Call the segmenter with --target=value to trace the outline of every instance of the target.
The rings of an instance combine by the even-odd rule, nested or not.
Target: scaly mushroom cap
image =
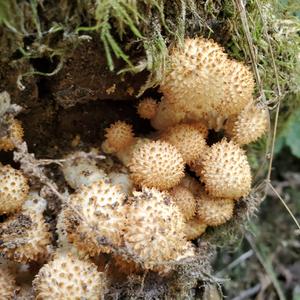
[[[173,187],[169,192],[172,197],[172,199],[175,204],[179,209],[183,215],[186,221],[190,219],[195,215],[196,209],[196,201],[191,191],[188,189],[182,186],[178,185],[178,186]]]
[[[0,299],[3,300],[10,300],[14,299],[15,292],[16,292],[18,288],[17,288],[14,276],[11,273],[8,268],[2,265],[0,265]]]
[[[215,111],[211,111],[211,112],[206,113],[203,115],[203,119],[204,119],[207,125],[208,129],[212,129],[217,132],[218,132],[224,129],[224,125],[227,118],[227,116],[225,117],[220,115],[219,113]]]
[[[65,157],[65,161],[63,164],[62,169],[65,179],[70,186],[74,189],[78,188],[82,185],[88,185],[96,181],[107,178],[107,174],[102,169],[97,166],[97,162],[94,158],[84,157],[85,152],[75,152]]]
[[[205,152],[206,148],[206,142],[203,136],[197,129],[192,126],[188,124],[180,124],[172,127],[163,132],[161,136],[161,139],[167,142],[176,147],[176,149],[180,152],[182,156],[184,161],[188,164],[196,160]]]
[[[208,151],[205,154],[201,162],[202,164],[202,176],[201,178],[205,184],[205,188],[208,193],[214,197],[218,197],[238,199],[249,194],[251,187],[251,170],[244,151],[232,141],[228,142],[224,138],[222,141],[212,145]]]
[[[60,252],[56,254],[53,260],[43,266],[40,270],[33,282],[33,286],[35,291],[37,300],[50,300],[54,299],[61,300],[87,299],[96,300],[102,299],[105,293],[107,282],[105,274],[97,271],[97,266],[88,260],[80,259],[73,254]]]
[[[122,210],[122,206],[126,196],[120,191],[119,187],[113,185],[106,181],[101,180],[93,183],[88,186],[83,186],[75,193],[71,195],[68,204],[62,211],[62,219],[60,219],[60,226],[65,225],[65,229],[69,241],[75,245],[79,250],[88,254],[94,256],[102,252],[111,252],[110,245],[118,246],[122,243],[121,232],[123,228],[124,219],[124,215]]]
[[[159,266],[163,267],[164,263],[175,260],[180,257],[185,253],[188,244],[184,237],[184,222],[183,217],[178,208],[173,202],[169,194],[164,192],[159,192],[158,190],[145,188],[142,192],[134,192],[131,201],[128,207],[127,219],[124,234],[125,245],[137,258],[143,262],[146,269],[154,269]]]
[[[235,142],[241,145],[248,144],[255,141],[261,137],[266,131],[268,126],[268,113],[266,109],[260,108],[254,105],[249,106],[251,107],[246,107],[240,114],[234,117],[228,119],[226,123],[225,130],[226,134]]]
[[[193,121],[195,122],[190,122],[189,124],[199,131],[205,139],[208,137],[208,127],[206,123],[207,122],[201,121]]]
[[[46,259],[49,254],[49,247],[51,243],[51,236],[48,225],[46,224],[42,214],[27,210],[26,210],[12,216],[0,224],[0,252],[3,257],[21,263],[26,263],[34,261],[40,261]]]
[[[27,182],[27,178],[24,176],[22,172],[13,168],[9,164],[4,166],[0,167],[0,214],[7,214],[12,213],[21,209],[22,205],[25,200],[27,196],[29,191],[29,187]]]
[[[247,104],[251,97],[254,86],[253,76],[246,66],[228,58],[223,48],[213,41],[202,38],[195,38],[193,39],[186,39],[183,47],[176,47],[172,49],[170,57],[169,69],[160,87],[168,103],[176,106],[177,108],[200,118],[203,114],[211,111],[215,111],[222,115],[226,116],[238,113]]]
[[[150,142],[151,140],[147,138],[142,138],[138,137],[134,139],[134,143],[127,148],[123,150],[118,152],[115,154],[118,159],[127,167],[129,167],[130,164],[132,159],[133,154],[136,149],[142,145],[147,142]]]
[[[135,184],[145,187],[153,187],[161,190],[168,189],[176,185],[184,175],[184,163],[181,155],[177,149],[169,143],[161,141],[152,141],[144,144],[134,150],[131,163],[129,167],[132,178]]]
[[[186,114],[184,111],[179,109],[175,106],[170,103],[166,103],[164,97],[158,105],[157,112],[153,118],[151,119],[151,123],[152,127],[158,130],[163,130],[174,125],[179,123],[185,118]]]
[[[200,217],[196,216],[195,217],[187,221],[186,220],[185,226],[185,230],[184,230],[187,240],[192,240],[196,239],[202,235],[206,230],[207,226],[207,224],[203,223],[203,221],[198,218]]]
[[[234,204],[234,200],[230,199],[220,198],[214,198],[210,196],[203,192],[197,200],[197,213],[199,221],[210,226],[217,226],[222,224],[226,222],[232,218],[233,214]]]
[[[122,121],[117,121],[108,128],[106,130],[106,136],[105,134],[107,146],[114,150],[114,152],[117,152],[127,148],[128,147],[134,142],[134,137],[132,129],[132,126]]]
[[[10,118],[4,126],[6,127],[6,132],[4,136],[0,135],[0,150],[7,151],[12,151],[15,147],[16,144],[21,144],[23,141],[23,137],[24,133],[23,128],[20,121],[16,120],[17,119]]]
[[[150,98],[146,98],[139,102],[137,109],[138,114],[141,118],[146,119],[151,119],[155,116],[157,112],[158,104],[155,99]]]

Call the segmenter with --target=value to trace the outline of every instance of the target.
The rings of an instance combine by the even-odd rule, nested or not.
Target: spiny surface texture
[[[29,187],[27,182],[27,178],[24,176],[22,172],[13,168],[9,164],[4,166],[0,167],[0,214],[7,214],[12,213],[20,209],[27,196],[29,192]]]
[[[238,145],[231,141],[229,142],[225,139],[211,146],[209,151],[207,151],[202,160],[202,176],[201,178],[205,184],[206,191],[211,195],[215,197],[232,198],[237,199],[243,196],[247,196],[249,194],[251,187],[251,170],[244,151]]]
[[[145,188],[142,192],[134,192],[133,197],[129,206],[124,236],[125,244],[143,263],[146,269],[154,269],[159,266],[163,267],[163,263],[177,259],[183,255],[189,249],[189,245],[184,237],[184,219],[178,208],[174,204],[168,194],[164,192],[159,192],[158,190]]]
[[[53,260],[52,260],[41,268],[33,283],[36,294],[36,300],[50,300],[54,299],[63,300],[76,300],[87,299],[96,300],[103,299],[106,287],[106,278],[104,274],[97,271],[97,266],[89,261],[77,258],[75,255],[63,253],[57,253]]]
[[[120,191],[119,187],[112,185],[110,182],[101,180],[93,183],[88,186],[83,186],[75,193],[71,195],[68,203],[62,212],[62,218],[61,222],[65,224],[65,228],[69,241],[75,245],[80,250],[93,256],[102,252],[111,252],[110,244],[117,246],[121,244],[121,232],[124,225],[124,214],[122,211],[122,206],[126,196]]]
[[[152,141],[144,144],[134,150],[130,167],[131,175],[135,183],[144,187],[154,187],[162,190],[171,188],[177,184],[184,175],[184,163],[181,155],[177,149],[169,143],[162,141]]]

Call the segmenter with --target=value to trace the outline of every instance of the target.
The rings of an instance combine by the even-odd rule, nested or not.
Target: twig
[[[263,84],[259,73],[257,65],[257,61],[254,49],[254,45],[250,30],[246,12],[245,5],[242,0],[234,0],[235,3],[239,12],[244,32],[248,46],[252,67],[256,80],[256,82],[259,88],[260,98],[262,103],[266,104],[267,102],[265,93],[263,88]],[[272,167],[274,148],[274,132],[271,137],[271,122],[269,116],[269,132],[267,142],[266,151],[265,155],[267,159],[270,159],[269,163],[268,172],[268,179],[271,175],[270,171]],[[263,201],[266,196],[266,192],[262,199]],[[275,125],[277,128],[277,121]],[[271,149],[271,151],[268,150]],[[276,136],[276,131],[275,134]]]
[[[222,274],[225,271],[230,270],[234,268],[249,258],[254,254],[254,252],[251,248],[250,250],[244,253],[224,268],[218,272],[217,273],[216,275],[218,276]]]
[[[250,298],[251,296],[255,295],[259,292],[261,288],[261,284],[260,283],[248,289],[241,292],[239,296],[233,298],[232,300],[245,300]]]
[[[247,42],[250,54],[251,61],[253,70],[254,70],[254,74],[256,78],[256,81],[259,87],[260,95],[264,103],[266,100],[265,94],[264,92],[262,83],[259,72],[257,66],[256,56],[255,56],[253,40],[252,39],[246,12],[245,6],[242,0],[235,0],[236,5],[238,9],[243,27]]]
[[[266,22],[263,15],[261,11],[261,9],[257,1],[258,0],[255,0],[262,22],[263,31],[268,43],[270,55],[271,55],[271,59],[274,71],[275,79],[276,80],[277,96],[278,101],[277,103],[275,116],[273,133],[272,140],[270,157],[267,177],[267,181],[270,182],[271,176],[272,168],[274,153],[275,144],[277,131],[279,114],[282,97],[282,93],[281,88],[279,82],[279,78],[277,68],[274,57],[274,55],[269,35],[268,36],[266,25],[265,27]]]
[[[296,225],[297,225],[298,229],[300,229],[300,225],[296,218],[292,212],[283,199],[273,186],[269,181],[268,185],[272,190],[276,196],[280,199],[281,202],[284,206],[292,218]]]

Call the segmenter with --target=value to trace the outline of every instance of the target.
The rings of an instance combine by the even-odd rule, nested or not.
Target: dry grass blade
[[[271,188],[275,195],[279,198],[281,202],[284,206],[297,226],[300,231],[300,225],[296,218],[292,212],[283,199],[273,186],[269,181],[268,187],[269,186]]]
[[[253,39],[252,39],[248,21],[245,6],[242,0],[235,0],[235,2],[239,12],[242,24],[249,50],[252,66],[256,80],[256,82],[259,88],[260,94],[261,99],[262,98],[263,102],[266,102],[266,99],[265,94],[263,89],[263,85],[261,79],[257,66],[257,61],[254,48]]]
[[[272,167],[274,152],[276,137],[277,132],[278,122],[280,107],[282,96],[281,88],[279,82],[279,78],[276,64],[275,62],[273,50],[271,46],[270,37],[269,37],[265,23],[266,23],[263,15],[260,8],[259,4],[256,0],[255,2],[259,11],[262,21],[264,34],[268,43],[271,57],[272,65],[273,65],[274,73],[276,81],[277,95],[278,100],[276,110],[275,116],[273,133],[272,140],[270,158],[268,172],[267,176],[267,180],[270,181],[272,169]]]
[[[252,238],[249,234],[248,235],[247,233],[246,238],[249,243],[251,247],[254,251],[258,260],[263,267],[267,274],[275,289],[279,299],[282,300],[286,300],[286,298],[278,280],[269,257],[264,256],[258,248]]]

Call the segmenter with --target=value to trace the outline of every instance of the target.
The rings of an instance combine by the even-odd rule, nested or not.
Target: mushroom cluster
[[[160,88],[163,95],[161,100],[149,98],[142,99],[137,106],[137,112],[140,118],[150,120],[151,125],[157,131],[148,136],[134,137],[133,132],[128,130],[120,137],[118,128],[131,128],[128,123],[119,121],[109,127],[106,131],[119,138],[112,140],[107,135],[102,147],[104,152],[111,153],[121,161],[128,169],[129,176],[133,183],[133,191],[127,205],[126,224],[123,237],[125,245],[144,261],[144,267],[156,270],[155,259],[158,265],[161,258],[160,250],[166,255],[169,253],[166,241],[169,239],[168,246],[172,248],[172,241],[170,237],[172,222],[164,225],[165,231],[164,239],[160,235],[160,226],[162,210],[168,205],[169,220],[181,220],[181,225],[177,225],[176,234],[178,238],[174,247],[178,253],[174,256],[165,257],[165,261],[175,260],[187,253],[191,254],[187,242],[201,236],[209,226],[218,226],[224,224],[233,217],[236,202],[250,194],[252,177],[250,166],[243,146],[255,141],[266,132],[268,125],[268,112],[253,100],[254,81],[251,71],[242,63],[230,59],[221,47],[213,41],[202,38],[186,39],[183,47],[175,47],[171,50],[168,69]],[[158,195],[165,199],[158,207],[156,203]],[[107,150],[108,143],[112,149],[120,149],[113,152]],[[185,254],[179,254],[181,248],[186,250]],[[124,147],[120,147],[119,141],[124,141]],[[156,247],[156,241],[160,241],[160,247]],[[147,242],[148,233],[152,238]],[[181,239],[185,240],[181,247]],[[173,206],[178,208],[175,213]],[[148,225],[143,229],[144,222]],[[143,209],[149,213],[144,214]],[[178,217],[178,211],[182,217]]]
[[[268,113],[253,100],[254,81],[251,72],[245,65],[229,58],[222,47],[210,40],[202,38],[185,39],[184,45],[171,49],[168,68],[159,89],[163,95],[161,99],[144,98],[137,104],[137,114],[155,129],[148,136],[138,136],[133,130],[133,124],[119,120],[108,127],[101,145],[101,158],[79,151],[67,154],[60,164],[64,187],[68,191],[53,224],[45,216],[47,201],[30,184],[30,180],[20,171],[9,165],[0,166],[0,215],[4,216],[4,221],[0,223],[0,255],[8,261],[20,264],[38,264],[40,268],[33,281],[33,289],[17,285],[13,274],[0,264],[0,299],[12,299],[18,293],[35,295],[36,299],[102,299],[107,290],[113,271],[107,271],[111,265],[123,274],[139,273],[149,270],[164,276],[172,271],[174,265],[180,261],[195,256],[195,246],[190,242],[202,236],[208,227],[220,226],[233,218],[236,203],[250,194],[252,177],[244,146],[259,139],[267,131]],[[23,131],[20,123],[7,114],[7,97],[1,95],[0,115],[4,116],[4,133],[0,132],[0,150],[9,151],[22,141]],[[101,256],[111,259],[108,265],[101,260]]]

